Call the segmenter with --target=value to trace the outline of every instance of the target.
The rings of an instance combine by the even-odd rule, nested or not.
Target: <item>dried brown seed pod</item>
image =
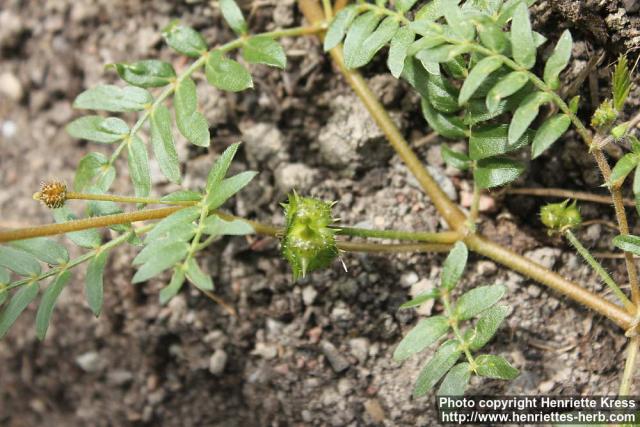
[[[46,206],[52,209],[63,207],[67,197],[67,189],[66,184],[60,181],[52,180],[54,181],[48,181],[42,182],[40,191],[34,194],[34,199],[42,201]]]

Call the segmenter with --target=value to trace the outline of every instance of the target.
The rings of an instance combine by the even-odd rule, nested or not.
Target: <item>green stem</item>
[[[481,193],[481,189],[474,180],[473,189],[473,196],[470,211],[469,217],[467,221],[467,227],[471,232],[475,233],[477,229],[477,224],[479,216],[479,205]]]
[[[622,302],[626,309],[632,312],[635,310],[635,307],[616,283],[601,265],[581,243],[573,233],[571,230],[567,229],[563,233],[567,239],[575,248],[578,252],[587,262],[601,278],[610,289],[618,298]]]
[[[360,228],[335,226],[337,234],[355,237],[361,237],[378,238],[400,240],[407,240],[437,243],[452,244],[461,239],[462,237],[459,233],[450,231],[437,233],[390,230],[376,230]]]
[[[453,312],[451,305],[448,290],[441,295],[441,299],[443,303],[445,310],[445,315],[449,320],[449,324],[456,338],[460,343],[462,349],[465,354],[466,358],[470,365],[470,368],[475,372],[477,365],[474,358],[469,349],[469,345],[464,338],[459,328],[458,324],[458,320],[454,317]]]
[[[640,337],[637,336],[630,339],[628,344],[624,371],[622,377],[618,395],[621,397],[624,396],[630,396],[631,392],[632,380],[635,369],[640,341]]]

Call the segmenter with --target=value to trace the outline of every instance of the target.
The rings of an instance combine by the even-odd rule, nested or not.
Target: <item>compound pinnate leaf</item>
[[[456,365],[447,373],[440,386],[437,393],[440,396],[462,396],[470,380],[471,375],[471,371],[469,363],[463,362]]]
[[[427,99],[422,98],[421,105],[424,118],[432,129],[439,134],[448,138],[462,138],[466,137],[465,128],[461,118],[454,116],[448,116],[435,111]]]
[[[511,380],[515,378],[519,375],[519,371],[511,365],[508,361],[501,357],[493,355],[481,355],[476,358],[476,372],[481,376],[496,379]]]
[[[170,283],[160,291],[159,300],[160,298],[160,304],[164,305],[172,299],[179,292],[182,287],[185,280],[184,272],[180,269],[175,269],[172,276]]]
[[[6,246],[0,246],[0,265],[12,271],[21,276],[28,276],[26,277],[36,276],[40,273],[41,269],[40,263],[38,261],[34,256],[21,250]]]
[[[475,65],[470,72],[461,89],[458,101],[460,105],[465,104],[487,78],[492,73],[502,66],[503,60],[498,56],[491,56],[483,59]]]
[[[553,117],[545,121],[536,132],[532,146],[532,158],[534,159],[538,157],[563,135],[568,129],[571,124],[571,120],[566,114],[558,114]]]
[[[13,296],[0,315],[0,339],[4,337],[10,328],[24,310],[36,297],[39,291],[39,286],[37,282],[34,282],[26,285],[19,289]]]
[[[139,61],[131,64],[126,64],[122,63],[112,64],[121,78],[128,83],[134,86],[145,88],[152,87],[160,87],[165,86],[172,82],[176,77],[175,71],[172,65],[163,61],[152,59]]]
[[[629,252],[640,256],[640,237],[638,236],[630,235],[620,235],[615,237],[612,242],[618,248],[626,252]]]
[[[168,234],[174,229],[186,225],[193,226],[193,222],[200,216],[200,208],[195,206],[182,209],[168,216],[156,224],[156,225],[147,235],[144,242],[147,244]]]
[[[162,251],[154,252],[154,256],[150,257],[138,270],[134,276],[132,282],[135,283],[139,283],[147,280],[174,266],[183,260],[187,255],[189,250],[189,246],[187,243],[180,241],[176,241],[164,247]]]
[[[205,219],[203,223],[204,228],[203,231],[206,234],[215,236],[220,235],[240,236],[244,235],[253,234],[255,231],[251,225],[247,222],[242,220],[237,220],[227,221],[222,219],[215,215],[211,215]]]
[[[387,62],[387,65],[391,73],[394,77],[399,78],[403,70],[409,47],[414,42],[415,34],[409,27],[403,27],[399,29],[391,40],[390,45]]]
[[[64,271],[54,279],[47,287],[43,295],[39,305],[36,317],[36,334],[39,340],[43,340],[46,336],[52,313],[59,295],[68,283],[71,277],[71,273],[68,271]]]
[[[419,397],[423,396],[431,390],[435,385],[456,363],[462,352],[459,347],[458,341],[454,340],[449,340],[441,345],[433,357],[422,369],[415,384],[413,393],[414,397]]]
[[[103,303],[103,279],[104,271],[108,257],[108,251],[99,251],[90,261],[88,265],[85,281],[85,291],[87,302],[93,313],[97,318],[100,314]]]
[[[447,165],[460,170],[465,170],[469,168],[471,164],[470,158],[464,153],[450,149],[449,147],[443,144],[441,147],[441,154],[444,161]]]
[[[435,342],[449,330],[449,324],[447,318],[443,316],[434,316],[420,320],[417,324],[402,340],[396,348],[393,356],[396,361],[402,361],[423,350]]]
[[[441,286],[445,289],[450,290],[454,288],[462,276],[465,268],[468,256],[468,250],[466,246],[463,242],[456,242],[456,243],[449,253],[444,263],[441,278]]]
[[[508,139],[508,125],[502,124],[500,125],[492,125],[471,130],[471,134],[469,138],[469,157],[473,160],[479,160],[510,152],[529,144],[531,141],[531,132],[524,133],[515,143],[510,143]]]
[[[496,305],[485,311],[479,318],[475,326],[474,333],[469,343],[470,349],[475,351],[480,349],[486,345],[492,338],[510,311],[509,307],[504,305]]]
[[[640,162],[640,156],[634,153],[627,153],[618,161],[611,172],[610,180],[610,184],[615,186],[619,186],[632,171],[637,167]]]
[[[502,298],[506,291],[506,287],[504,285],[496,284],[497,285],[479,286],[467,292],[458,298],[454,313],[454,314],[458,320],[464,320],[471,319],[494,305]]]
[[[34,256],[40,260],[48,264],[57,265],[65,263],[69,261],[69,255],[65,247],[53,240],[45,238],[34,238],[30,239],[22,240],[11,242],[10,245]]]
[[[187,279],[198,288],[206,291],[210,291],[214,289],[213,283],[211,277],[203,272],[200,268],[197,263],[193,258],[189,258],[187,262],[187,266],[185,272]]]
[[[207,179],[206,191],[211,193],[214,189],[214,187],[220,184],[226,175],[231,163],[237,152],[240,146],[240,143],[234,143],[228,147],[216,161],[209,172]]]
[[[526,72],[518,71],[514,71],[503,77],[488,93],[486,99],[486,104],[489,111],[493,111],[497,110],[502,100],[507,97],[514,94],[524,87],[528,83],[529,78]]]
[[[568,64],[571,57],[572,47],[573,43],[571,34],[569,30],[565,30],[559,40],[552,54],[546,62],[544,70],[544,80],[552,89],[556,90],[560,85],[559,76],[562,71]]]
[[[258,172],[250,171],[246,171],[225,179],[216,187],[214,187],[212,191],[208,193],[204,201],[210,210],[216,209],[220,206],[232,196],[250,183],[252,179],[256,176]]]
[[[350,5],[338,12],[328,28],[324,41],[324,50],[326,51],[330,50],[339,44],[343,39],[349,27],[353,21],[358,15],[358,8],[354,5]]]
[[[65,234],[74,244],[84,248],[94,249],[100,246],[101,242],[101,238],[98,229],[90,229]],[[52,211],[54,219],[58,223],[63,223],[77,219],[75,215],[65,206]]]
[[[121,140],[129,134],[129,126],[121,119],[113,117],[106,118],[94,115],[89,115],[78,118],[71,122],[66,128],[67,132],[74,138],[85,139],[90,141],[109,144]]]
[[[503,185],[513,181],[519,177],[524,170],[524,165],[520,162],[504,157],[494,157],[478,161],[477,166],[474,172],[474,179],[478,186],[484,189],[491,188]]]
[[[178,82],[174,98],[174,105],[176,116],[176,124],[181,134],[192,144],[203,147],[208,147],[210,144],[210,136],[208,124],[203,114],[197,111],[197,103],[196,86],[193,80],[187,77]]]
[[[80,109],[100,110],[112,112],[125,112],[140,111],[144,110],[147,105],[153,102],[153,98],[147,90],[137,87],[131,86],[127,86],[123,88],[113,85],[100,85],[82,92],[76,99],[73,104],[73,108]]]
[[[163,29],[162,33],[163,37],[169,46],[178,52],[190,57],[199,57],[208,50],[207,44],[201,34],[192,28],[187,26],[182,25],[177,21],[173,21],[168,26]]]
[[[354,21],[348,30],[344,44],[344,59],[345,65],[349,68],[354,68],[363,65],[368,61],[362,62],[363,45],[365,41],[374,31],[380,22],[381,16],[372,11],[358,16]]]
[[[129,140],[127,145],[129,173],[133,184],[136,196],[141,197],[145,197],[149,195],[151,188],[151,182],[148,155],[146,147],[141,138],[134,134]]]
[[[536,46],[531,26],[529,10],[525,2],[520,2],[515,8],[513,15],[513,20],[511,30],[511,40],[513,56],[516,62],[520,65],[528,69],[532,68],[535,64],[536,60]]]
[[[89,153],[81,159],[77,168],[74,180],[74,189],[77,191],[83,191],[87,188],[92,185],[93,180],[101,175],[104,175],[109,169],[113,169],[113,167],[109,165],[109,161],[107,157],[100,153]],[[103,186],[99,186],[104,192],[111,184],[112,180],[103,181]],[[102,188],[105,184],[107,188]]]
[[[205,69],[207,80],[214,86],[222,90],[236,92],[244,90],[253,87],[253,82],[249,71],[241,64],[234,60],[225,57],[222,52],[216,50],[211,52],[207,61]]]
[[[287,61],[286,55],[284,50],[280,43],[270,37],[262,36],[255,36],[246,40],[242,48],[242,57],[248,62],[254,64],[263,64],[283,69],[286,67]]]
[[[438,298],[440,295],[439,289],[435,289],[424,293],[417,296],[411,300],[401,305],[398,309],[404,309],[413,308],[421,305],[425,302],[432,299]]]
[[[181,183],[181,175],[179,161],[173,138],[171,123],[171,116],[167,107],[160,105],[154,109],[150,116],[151,132],[151,141],[155,156],[158,162],[163,175],[170,181],[174,183]]]
[[[551,95],[545,92],[534,92],[536,93],[529,94],[522,102],[514,114],[511,123],[510,123],[508,135],[509,143],[514,144],[526,132],[529,126],[536,118],[539,112],[540,106],[550,101],[551,99]]]
[[[247,33],[248,29],[247,24],[240,8],[234,0],[220,0],[219,3],[221,11],[225,20],[232,30],[238,34],[243,34]]]

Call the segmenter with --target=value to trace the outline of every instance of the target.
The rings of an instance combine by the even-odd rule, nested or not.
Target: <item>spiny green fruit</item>
[[[329,266],[338,254],[335,238],[335,230],[328,227],[335,220],[332,216],[331,209],[334,203],[300,196],[294,192],[288,197],[288,203],[283,203],[286,219],[286,227],[281,246],[283,256],[292,267],[294,280],[304,276],[309,272]]]
[[[552,230],[559,230],[576,227],[581,224],[582,220],[576,201],[569,205],[568,204],[569,200],[566,200],[560,203],[548,204],[542,207],[540,212],[541,220],[545,226]]]
[[[606,129],[613,125],[618,116],[618,111],[614,107],[612,99],[607,99],[601,103],[601,104],[592,116],[591,125],[595,128],[599,130]]]

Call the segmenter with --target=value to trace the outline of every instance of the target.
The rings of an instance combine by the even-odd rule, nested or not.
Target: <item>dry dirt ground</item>
[[[136,425],[201,426],[342,425],[434,425],[433,398],[411,399],[411,386],[429,352],[400,365],[391,360],[393,348],[419,317],[414,311],[397,311],[402,301],[437,284],[443,256],[429,254],[385,256],[344,254],[346,273],[338,262],[330,269],[294,283],[274,241],[236,238],[219,242],[205,254],[203,262],[217,284],[217,293],[239,312],[236,318],[198,293],[185,291],[164,308],[158,304],[158,291],[168,278],[132,286],[132,248],[116,250],[108,263],[104,315],[95,320],[84,302],[81,270],[60,299],[46,342],[37,342],[33,326],[34,308],[27,311],[0,345],[0,426],[113,426]],[[256,89],[236,95],[217,92],[198,76],[202,107],[210,124],[214,143],[208,151],[180,143],[186,186],[199,187],[216,156],[233,141],[245,141],[235,168],[261,170],[260,177],[227,207],[235,213],[282,225],[280,204],[293,186],[301,193],[336,200],[336,214],[348,225],[439,231],[444,225],[403,164],[384,146],[384,139],[311,37],[284,41],[290,62],[285,72],[254,68]],[[202,31],[212,46],[232,38],[217,10],[205,1],[50,0],[46,1],[1,0],[0,13],[0,227],[50,222],[49,213],[29,198],[41,180],[52,176],[71,182],[78,160],[87,153],[105,148],[72,140],[63,128],[76,114],[70,104],[79,92],[98,83],[117,80],[102,65],[156,56],[173,62],[179,70],[186,66],[163,45],[159,31],[174,17]],[[623,364],[621,331],[606,320],[489,261],[472,257],[463,287],[498,282],[508,284],[507,301],[514,310],[489,349],[509,359],[522,373],[515,381],[472,382],[471,392],[490,394],[615,394]],[[555,40],[563,28],[570,28],[577,42],[569,80],[581,70],[590,56],[606,51],[605,65],[640,42],[638,0],[563,1],[539,1],[534,10],[536,28]],[[603,286],[563,242],[546,237],[535,215],[541,200],[493,194],[484,200],[483,232],[592,289],[604,292]],[[469,177],[445,167],[439,154],[440,141],[420,143],[429,132],[419,113],[417,98],[402,84],[389,77],[379,59],[364,72],[417,151],[453,198],[469,202]],[[532,164],[519,186],[551,186],[600,192],[595,166],[571,132],[547,154]],[[244,1],[254,31],[298,25],[303,21],[292,0]],[[609,251],[613,231],[597,223],[580,231],[580,238],[596,251]],[[595,79],[601,92],[582,89],[585,117],[592,107],[589,100],[606,95],[609,71],[605,68]],[[612,220],[611,208],[583,204],[586,219]],[[159,195],[174,190],[153,167],[154,191]],[[120,164],[116,192],[131,193],[124,164]],[[603,263],[621,281],[624,277],[619,260],[608,260]],[[442,310],[438,305],[422,309],[422,315]]]

